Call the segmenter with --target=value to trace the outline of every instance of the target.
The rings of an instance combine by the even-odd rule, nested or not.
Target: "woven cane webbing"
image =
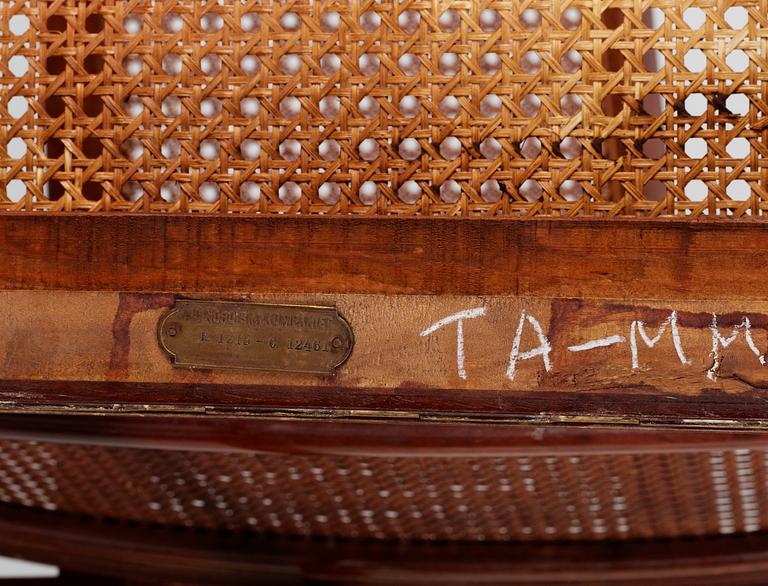
[[[265,534],[411,540],[587,540],[723,534],[768,530],[768,452],[745,450],[710,452],[511,458],[410,458],[254,455],[151,450],[2,441],[0,445],[0,498],[2,502],[114,520],[125,520],[173,526],[233,530]]]
[[[13,0],[0,3],[0,211],[172,212],[504,216],[763,216],[768,208],[765,155],[767,1],[493,0],[388,1],[118,0]]]

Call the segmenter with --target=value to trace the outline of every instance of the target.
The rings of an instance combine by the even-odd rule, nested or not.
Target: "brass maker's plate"
[[[238,302],[189,300],[177,300],[175,306],[159,320],[158,337],[161,348],[170,355],[172,363],[175,367],[201,368],[249,369],[309,373],[331,375],[350,355],[355,342],[349,323],[332,307],[246,303]]]

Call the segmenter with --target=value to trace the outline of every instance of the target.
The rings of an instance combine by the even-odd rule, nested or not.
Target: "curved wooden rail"
[[[605,454],[768,448],[768,432],[614,426],[544,425],[482,423],[432,422],[283,417],[252,417],[148,415],[89,415],[1,414],[0,419],[0,438],[127,447],[216,451],[397,457],[521,456],[532,455]]]
[[[143,579],[195,584],[324,584],[612,584],[638,585],[652,582],[661,586],[762,584],[768,568],[768,535],[760,534],[703,539],[645,542],[622,542],[499,544],[419,544],[330,542],[299,539],[265,539],[216,533],[187,531],[98,522],[46,512],[42,513],[0,505],[0,553],[58,565],[64,570],[94,574],[130,576],[133,584]]]

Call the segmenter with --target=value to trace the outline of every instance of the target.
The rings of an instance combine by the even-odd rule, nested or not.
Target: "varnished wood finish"
[[[768,432],[691,429],[660,427],[549,425],[505,425],[489,422],[483,424],[436,422],[427,425],[420,421],[342,420],[328,418],[207,416],[151,415],[96,415],[4,414],[0,416],[0,438],[123,447],[312,455],[344,455],[391,457],[450,457],[471,456],[482,457],[540,455],[646,453],[738,449],[768,449]]]
[[[759,392],[730,395],[718,392],[705,392],[694,398],[677,395],[657,396],[642,389],[620,388],[605,392],[564,393],[553,388],[535,392],[513,393],[502,397],[497,391],[462,393],[456,389],[414,388],[391,389],[385,388],[355,389],[311,386],[298,388],[264,385],[167,384],[78,381],[55,382],[20,380],[0,380],[1,411],[12,412],[27,409],[56,412],[62,415],[89,412],[101,414],[140,413],[182,413],[203,415],[213,413],[241,415],[256,414],[314,415],[340,418],[374,416],[399,419],[403,417],[424,420],[447,418],[486,421],[495,419],[544,423],[566,422],[580,419],[593,423],[656,424],[763,428],[763,417],[768,407]]]
[[[193,292],[199,291],[248,292],[459,294],[483,295],[502,294],[590,298],[759,299],[764,297],[763,273],[768,263],[768,234],[763,223],[659,220],[494,220],[402,218],[283,218],[275,217],[80,215],[6,214],[0,217],[0,289],[46,289]]]
[[[576,544],[430,544],[360,543],[272,539],[94,522],[52,513],[41,513],[1,505],[0,510],[0,552],[59,565],[66,570],[107,575],[121,575],[176,583],[235,584],[301,584],[306,582],[336,584],[643,584],[675,585],[725,584],[732,586],[763,583],[768,566],[768,536],[761,534],[692,540],[645,542],[599,542]]]

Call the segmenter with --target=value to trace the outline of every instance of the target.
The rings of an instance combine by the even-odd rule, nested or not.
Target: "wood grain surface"
[[[211,410],[279,411],[408,417],[417,416],[620,419],[624,423],[648,419],[723,425],[760,425],[768,416],[765,352],[768,347],[768,304],[763,290],[768,257],[768,232],[761,223],[657,220],[546,220],[227,217],[5,214],[0,219],[0,398],[5,409]],[[357,341],[352,356],[335,377],[173,368],[156,342],[156,321],[181,297],[336,306],[352,326]],[[460,365],[457,322],[432,326],[457,312],[483,311],[462,323],[464,361]],[[669,320],[675,311],[679,343],[675,343]]]
[[[763,273],[768,265],[768,234],[763,223],[747,221],[612,220],[527,220],[400,218],[171,216],[4,214],[0,219],[0,289],[50,289],[167,292],[182,293],[208,291],[235,293],[350,293],[500,295],[587,298],[706,299],[763,299]]]
[[[646,454],[697,452],[709,450],[768,450],[768,431],[725,429],[680,428],[676,426],[589,425],[543,425],[461,421],[432,421],[428,425],[416,418],[392,420],[368,418],[301,417],[297,416],[242,417],[235,415],[208,414],[204,416],[156,413],[119,413],[106,417],[95,414],[26,413],[0,413],[0,438],[5,439],[121,447],[237,453],[409,458],[508,457]]]
[[[111,408],[158,409],[165,405],[183,411],[210,409],[330,410],[338,414],[370,410],[404,417],[429,412],[454,416],[492,414],[515,416],[620,416],[624,418],[667,415],[713,420],[732,418],[737,407],[739,419],[759,420],[767,415],[765,397],[768,375],[764,354],[768,344],[768,302],[709,300],[690,301],[577,299],[498,296],[457,296],[293,294],[233,295],[206,293],[194,297],[335,306],[350,324],[357,340],[351,356],[335,376],[203,368],[175,368],[157,342],[157,323],[175,302],[172,294],[20,290],[0,292],[0,398],[6,407],[101,404]],[[475,314],[462,320],[460,349],[458,323],[452,317],[469,311]]]

